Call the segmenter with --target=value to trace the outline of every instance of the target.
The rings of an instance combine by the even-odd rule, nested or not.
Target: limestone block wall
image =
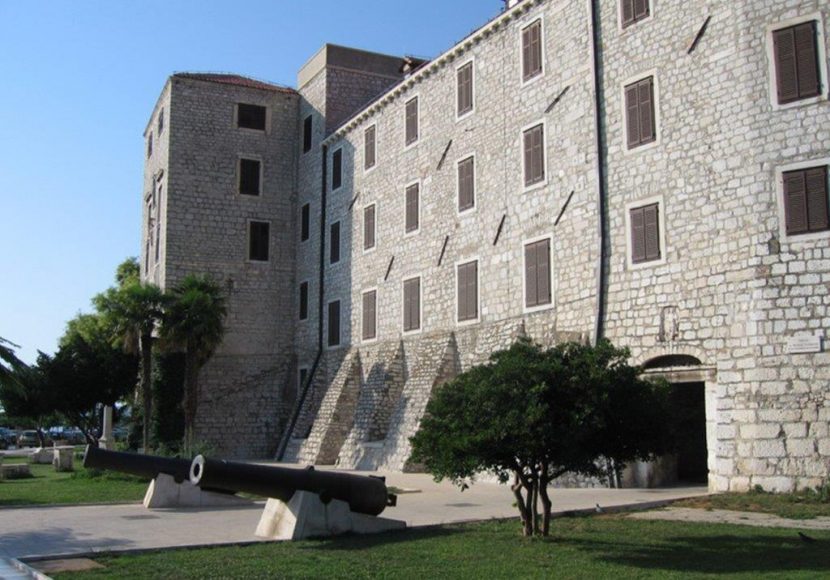
[[[144,154],[145,158],[142,194],[142,210],[141,247],[139,261],[142,280],[159,285],[165,278],[167,203],[167,182],[166,175],[169,163],[170,151],[169,147],[170,139],[169,121],[171,96],[171,83],[166,83],[151,115],[144,133]]]

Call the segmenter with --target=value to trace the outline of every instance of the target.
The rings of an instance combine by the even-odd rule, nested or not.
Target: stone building
[[[543,344],[605,337],[631,350],[633,362],[672,381],[677,402],[689,410],[686,442],[669,474],[639,465],[626,476],[631,485],[655,485],[667,477],[707,481],[712,490],[741,490],[756,485],[777,491],[826,484],[830,454],[830,356],[823,349],[824,328],[830,324],[830,225],[826,184],[830,152],[826,23],[830,10],[825,0],[687,0],[617,0],[613,1],[521,0],[429,63],[327,45],[300,70],[296,90],[231,75],[179,74],[170,77],[147,128],[143,277],[168,286],[186,272],[205,271],[226,282],[231,302],[227,340],[203,372],[197,435],[234,456],[264,456],[356,468],[408,469],[409,445],[433,388],[524,334]]]

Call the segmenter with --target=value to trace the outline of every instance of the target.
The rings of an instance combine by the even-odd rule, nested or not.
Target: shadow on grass
[[[618,543],[585,539],[569,540],[565,538],[563,542],[589,554],[593,558],[629,567],[652,570],[693,573],[729,573],[810,572],[830,572],[830,539],[816,539],[812,544],[799,539],[796,530],[792,530],[791,535],[767,534],[688,536],[666,537],[649,545],[635,539],[628,538]]]
[[[330,551],[346,551],[367,550],[394,544],[414,542],[426,539],[430,540],[454,536],[465,533],[464,529],[452,526],[441,526],[443,527],[409,528],[382,533],[363,535],[350,533],[329,538],[321,538],[315,539],[307,545],[303,545],[300,549],[315,551],[319,550]]]

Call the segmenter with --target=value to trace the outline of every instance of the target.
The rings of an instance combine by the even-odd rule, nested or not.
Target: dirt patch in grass
[[[818,490],[806,490],[794,493],[784,494],[777,494],[756,490],[745,493],[726,493],[682,500],[672,504],[673,506],[703,509],[718,509],[776,514],[781,517],[792,519],[810,519],[820,516],[830,516],[830,488],[825,488]]]

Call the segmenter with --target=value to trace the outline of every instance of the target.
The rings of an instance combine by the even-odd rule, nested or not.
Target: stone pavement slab
[[[247,506],[207,509],[169,509],[147,510],[140,504],[19,508],[0,508],[0,557],[25,558],[174,547],[228,544],[263,541],[254,535],[264,504],[260,502]],[[436,483],[427,474],[377,473],[386,476],[388,485],[419,492],[399,494],[397,507],[387,509],[382,516],[406,521],[409,526],[419,526],[517,516],[510,487],[486,482],[476,483],[464,492],[446,482]],[[704,495],[708,492],[704,486],[660,489],[554,489],[551,494],[555,512],[592,509],[599,503],[604,509],[619,506],[648,506],[669,500]]]
[[[830,517],[820,516],[813,519],[790,519],[771,514],[713,509],[713,510],[690,508],[670,508],[633,513],[629,517],[637,519],[713,523],[723,523],[762,527],[791,528],[810,530],[830,530]]]

